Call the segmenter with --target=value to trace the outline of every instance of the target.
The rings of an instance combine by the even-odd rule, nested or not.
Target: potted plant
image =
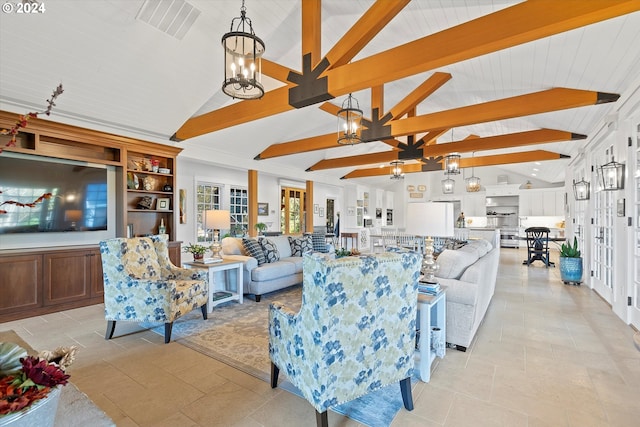
[[[183,252],[187,252],[192,254],[195,261],[196,260],[202,260],[204,257],[204,255],[209,248],[209,247],[198,244],[195,244],[189,243],[189,245],[185,246],[183,250]]]
[[[265,223],[259,222],[254,225],[254,227],[258,232],[258,234],[262,235],[263,232],[267,229],[267,225]]]
[[[579,285],[581,282],[583,271],[583,267],[581,255],[581,252],[578,247],[577,237],[574,236],[574,240],[573,245],[568,241],[561,246],[560,259],[560,272],[562,281],[566,284],[572,284]]]

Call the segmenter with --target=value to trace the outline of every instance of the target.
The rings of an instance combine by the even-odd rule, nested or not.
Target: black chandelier
[[[359,103],[350,93],[348,97],[342,104],[342,108],[337,112],[338,122],[338,136],[337,143],[343,145],[353,145],[362,142],[361,135],[362,130],[361,121],[363,116],[363,112],[359,107]]]
[[[261,58],[265,50],[265,43],[254,33],[251,20],[246,15],[246,9],[243,0],[241,10],[241,16],[232,19],[230,32],[223,35],[222,40],[225,58],[225,79],[222,86],[222,91],[233,98],[250,100],[251,99],[260,99],[264,94],[264,89],[261,83]]]

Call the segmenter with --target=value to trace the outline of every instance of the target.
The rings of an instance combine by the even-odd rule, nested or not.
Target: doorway
[[[593,238],[592,257],[592,286],[608,303],[612,305],[613,287],[614,243],[614,234],[615,202],[614,197],[616,192],[603,190],[600,166],[607,163],[614,154],[612,145],[608,143],[605,147],[596,154],[595,161],[595,186],[592,234]]]
[[[284,234],[301,234],[305,228],[306,196],[306,191],[302,189],[283,187],[281,190],[281,209],[280,213],[281,217],[281,232]]]

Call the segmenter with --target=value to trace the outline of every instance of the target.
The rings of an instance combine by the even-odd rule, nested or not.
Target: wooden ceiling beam
[[[450,73],[436,72],[427,79],[419,86],[415,89],[401,101],[393,107],[390,111],[394,119],[398,119],[407,114],[419,104],[441,87],[452,78]]]
[[[540,113],[593,105],[614,101],[618,99],[619,95],[591,91],[563,88],[554,88],[548,90],[499,100],[482,103],[390,122],[392,136],[410,135],[437,129],[449,128],[531,115]]]
[[[482,138],[478,138],[472,135],[461,141],[431,145],[424,147],[423,157],[432,157],[443,156],[453,152],[465,153],[525,146],[545,143],[569,141],[585,139],[586,136],[565,131],[548,129],[541,129],[528,131]],[[385,152],[321,160],[306,170],[313,171],[342,167],[351,167],[377,163],[385,163],[398,159],[398,151],[385,151]],[[461,162],[467,160],[461,158]]]
[[[263,58],[261,62],[262,66],[262,70],[263,74],[277,80],[282,82],[290,86],[294,86],[287,79],[290,72],[294,71],[294,70],[271,61],[267,59]]]
[[[578,0],[565,0],[561,2],[555,2],[551,0],[530,0],[492,13],[360,60],[349,63],[347,67],[339,67],[327,71],[329,92],[335,96],[356,91],[382,83],[396,80],[522,44],[640,10],[640,2],[633,0],[590,1]]]
[[[323,159],[307,169],[307,171],[315,171],[345,167],[349,167],[379,163],[388,163],[399,158],[396,150],[392,150],[390,151],[386,151],[353,156],[329,159]]]
[[[302,39],[301,48],[302,48],[301,57],[307,54],[311,53],[311,61],[312,67],[315,67],[322,58],[321,53],[321,0],[304,0],[302,3],[302,27],[301,31],[302,35]]]
[[[334,148],[339,146],[337,143],[337,133],[331,133],[302,139],[293,141],[276,144],[272,144],[255,157],[254,160],[261,160],[288,155],[296,153],[313,151],[330,148]]]
[[[357,50],[358,38],[355,33],[337,44],[328,55],[331,69],[325,71],[328,81],[328,92],[335,97],[371,87],[535,40],[640,10],[640,2],[636,0],[610,0],[605,2],[577,0],[565,0],[561,2],[546,0],[530,0],[493,13],[354,62],[348,63]],[[289,88],[285,86],[266,93],[260,101],[242,101],[187,120],[176,132],[172,139],[183,140],[291,110],[288,95]],[[396,3],[379,0],[370,9],[391,7]],[[398,2],[404,6],[405,0]],[[365,20],[363,16],[358,22]]]
[[[569,156],[544,150],[535,150],[523,152],[486,156],[482,157],[466,158],[461,159],[460,167],[463,168],[485,166],[491,166],[538,161],[556,160],[565,158],[569,158]],[[390,175],[389,169],[385,168],[375,167],[376,168],[357,169],[343,176],[341,179],[348,179]],[[421,164],[417,163],[405,164],[401,167],[404,174],[411,173],[423,172]]]
[[[329,62],[330,69],[342,66],[349,63],[409,2],[411,0],[394,0],[392,3],[387,0],[377,0],[331,49],[327,52],[326,57]]]

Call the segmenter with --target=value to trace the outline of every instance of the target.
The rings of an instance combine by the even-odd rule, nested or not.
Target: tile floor
[[[527,251],[503,248],[496,292],[476,339],[466,353],[448,349],[445,358],[435,366],[430,384],[419,383],[414,392],[415,409],[411,412],[401,409],[394,421],[393,426],[581,426],[638,426],[640,422],[640,354],[633,345],[633,330],[614,315],[608,305],[594,292],[583,286],[566,286],[560,281],[558,268],[547,269],[538,262],[529,268],[521,264]],[[271,389],[268,384],[176,343],[164,344],[162,336],[119,324],[116,333],[120,336],[109,341],[104,340],[105,323],[100,305],[0,324],[0,330],[14,329],[34,348],[53,348],[60,345],[77,344],[81,349],[71,371],[72,381],[120,426],[315,426],[314,410],[306,401],[285,391]],[[356,422],[329,412],[330,426],[358,426]]]

